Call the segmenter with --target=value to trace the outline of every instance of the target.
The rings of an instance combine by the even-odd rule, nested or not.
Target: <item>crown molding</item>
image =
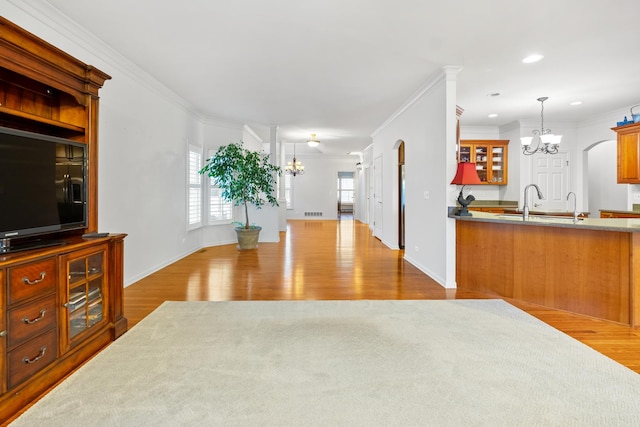
[[[250,126],[246,124],[243,125],[243,130],[250,134],[258,143],[263,143],[263,140]]]
[[[369,136],[374,137],[380,132],[394,121],[413,105],[436,85],[443,80],[451,81],[456,79],[454,78],[462,69],[462,67],[456,66],[445,66],[430,78],[406,101],[388,118]]]
[[[73,20],[44,0],[4,0],[76,46],[88,56],[94,57],[105,65],[95,64],[98,68],[109,69],[107,73],[112,75],[114,69],[132,79],[137,84],[144,87],[175,104],[188,114],[193,116],[203,124],[216,125],[235,128],[243,126],[242,124],[217,117],[210,117],[204,114],[188,101],[169,88],[164,84]],[[28,31],[35,33],[32,29],[24,28]],[[91,63],[96,62],[84,60],[82,62]]]

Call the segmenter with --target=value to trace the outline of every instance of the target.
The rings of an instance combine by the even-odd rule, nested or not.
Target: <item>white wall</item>
[[[524,157],[521,153],[520,132],[520,122],[514,122],[500,127],[500,135],[499,139],[509,140],[508,152],[509,156],[508,161],[508,184],[505,186],[499,186],[499,200],[519,201],[521,192],[520,189],[523,189],[526,184],[521,182],[520,176],[517,172],[520,168]]]
[[[228,235],[219,229],[199,229],[188,233],[186,226],[186,157],[188,144],[206,147],[241,139],[242,125],[219,123],[204,123],[186,102],[116,52],[44,2],[37,1],[23,2],[0,0],[0,7],[4,17],[84,62],[92,65],[112,76],[100,91],[98,203],[99,231],[128,233],[125,243],[124,281],[126,286],[202,247],[205,241],[209,244],[227,243]]]
[[[588,170],[589,168],[588,180],[589,212],[591,217],[599,217],[601,209],[620,210],[627,210],[627,186],[623,185],[617,184],[617,142],[614,140],[609,140],[596,145],[588,151]]]
[[[609,200],[597,200],[592,207],[590,200],[591,194],[589,187],[590,177],[598,173],[598,169],[603,167],[594,162],[593,156],[588,152],[593,149],[600,153],[603,162],[617,154],[617,144],[607,144],[599,146],[603,141],[616,140],[617,136],[611,128],[615,127],[617,121],[621,121],[625,115],[629,116],[629,108],[621,108],[581,122],[576,128],[578,151],[578,157],[575,162],[578,187],[584,196],[584,202],[581,206],[581,210],[590,212],[592,217],[599,217],[599,209],[631,210],[636,194],[640,194],[640,190],[637,185],[619,184],[615,180],[605,179],[599,182],[598,190],[601,194],[606,193],[612,197],[610,201],[616,206],[607,206],[600,203],[607,203]],[[608,173],[616,173],[617,164],[613,164],[613,171]]]
[[[381,156],[383,161],[382,220],[383,227],[381,239],[389,248],[398,248],[398,203],[397,144],[400,139],[405,143],[406,208],[405,215],[405,258],[414,265],[445,287],[455,286],[455,280],[452,274],[451,265],[455,266],[455,224],[447,216],[447,206],[453,203],[455,188],[449,184],[455,172],[456,164],[456,152],[455,83],[451,86],[446,75],[437,75],[373,134],[373,158]]]
[[[351,156],[339,156],[335,157],[297,154],[296,158],[305,166],[304,174],[293,178],[293,209],[287,209],[287,219],[337,219],[337,182],[338,172],[356,172],[357,157]],[[304,216],[304,212],[320,212],[323,216]],[[287,153],[285,158],[290,160],[292,153]],[[360,188],[356,188],[357,193]]]

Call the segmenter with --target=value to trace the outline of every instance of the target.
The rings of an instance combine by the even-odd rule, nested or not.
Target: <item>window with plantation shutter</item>
[[[188,211],[187,215],[188,219],[188,229],[191,230],[202,226],[202,181],[203,177],[199,174],[199,171],[202,167],[202,148],[190,145],[189,144],[188,167]]]
[[[208,217],[207,221],[208,225],[225,224],[229,224],[233,219],[233,203],[225,201],[222,196],[222,189],[216,186],[212,178],[208,178]],[[209,157],[211,157],[215,154],[216,150],[211,150],[209,153]]]
[[[214,185],[213,181],[210,179],[209,194],[209,224],[213,224],[220,222],[228,223],[233,219],[232,212],[233,214],[232,203],[226,201],[221,197],[222,190]]]

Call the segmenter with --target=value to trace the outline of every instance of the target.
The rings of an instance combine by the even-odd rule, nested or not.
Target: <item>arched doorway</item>
[[[617,185],[617,144],[616,140],[599,141],[585,148],[584,163],[584,172],[583,176],[586,183],[586,203],[584,208],[590,212],[590,217],[600,217],[600,210],[627,210],[627,195],[628,185]]]

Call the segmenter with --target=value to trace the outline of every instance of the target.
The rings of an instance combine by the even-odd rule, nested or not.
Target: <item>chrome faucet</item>
[[[530,187],[534,187],[536,189],[537,193],[537,197],[542,200],[544,198],[541,191],[537,185],[535,184],[530,184],[525,187],[524,192],[523,213],[523,220],[525,221],[529,220],[529,208],[527,198],[527,192]]]
[[[567,196],[566,200],[569,201],[570,196],[573,195],[573,201],[574,199],[573,208],[573,221],[576,222],[578,221],[577,202],[577,197],[575,193],[573,192],[569,192]]]

